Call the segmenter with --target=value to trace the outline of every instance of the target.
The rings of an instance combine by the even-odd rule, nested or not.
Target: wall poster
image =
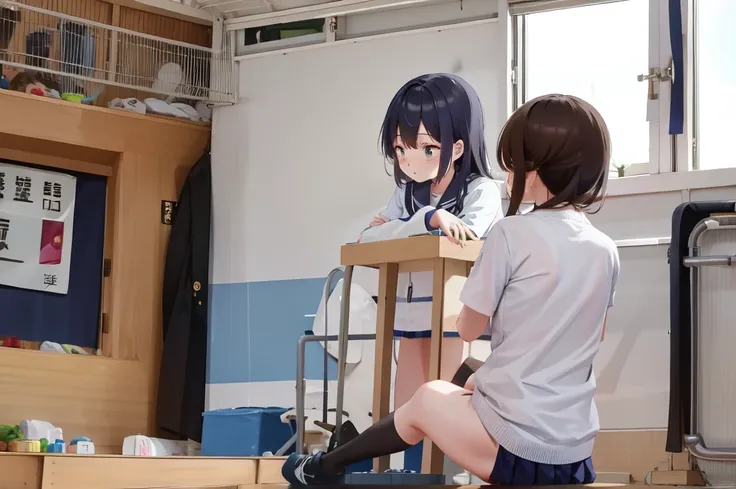
[[[68,291],[70,268],[76,183],[76,178],[62,173],[42,170],[0,162],[0,284],[15,287],[65,295]]]

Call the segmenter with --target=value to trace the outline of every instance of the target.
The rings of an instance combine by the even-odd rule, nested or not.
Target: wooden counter
[[[279,472],[285,458],[276,457],[268,458],[170,457],[131,457],[107,455],[85,456],[81,455],[0,453],[0,489],[36,488],[51,489],[132,489],[162,487],[234,487],[253,486],[257,484],[285,484]]]
[[[17,454],[0,453],[0,489],[104,489],[193,488],[274,489],[289,489],[280,474],[283,458],[153,457],[93,456],[73,455]],[[653,489],[658,486],[634,485],[611,482],[598,482],[587,487],[610,488],[639,487]],[[480,486],[456,486],[448,485],[443,487],[448,488],[478,489]],[[555,486],[559,488],[572,488],[581,486]]]

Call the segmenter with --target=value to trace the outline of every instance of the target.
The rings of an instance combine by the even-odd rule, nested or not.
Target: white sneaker
[[[459,485],[470,485],[471,478],[471,474],[470,473],[466,471],[453,476],[453,483]]]
[[[484,481],[478,477],[466,471],[464,472],[453,476],[453,483],[459,485],[487,485]]]

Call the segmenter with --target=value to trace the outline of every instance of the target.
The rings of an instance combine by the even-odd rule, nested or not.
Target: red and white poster
[[[0,163],[0,285],[36,290],[65,295],[68,291],[70,268],[76,182],[75,177],[63,173],[39,170],[17,165]]]

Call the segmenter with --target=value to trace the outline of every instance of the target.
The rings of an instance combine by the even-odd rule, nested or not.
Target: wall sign
[[[177,205],[177,202],[171,201],[162,200],[161,207],[161,223],[167,225],[171,225],[173,221],[173,215]]]
[[[0,284],[15,287],[61,294],[68,293],[76,184],[76,178],[66,174],[39,170],[22,166],[0,163]]]

